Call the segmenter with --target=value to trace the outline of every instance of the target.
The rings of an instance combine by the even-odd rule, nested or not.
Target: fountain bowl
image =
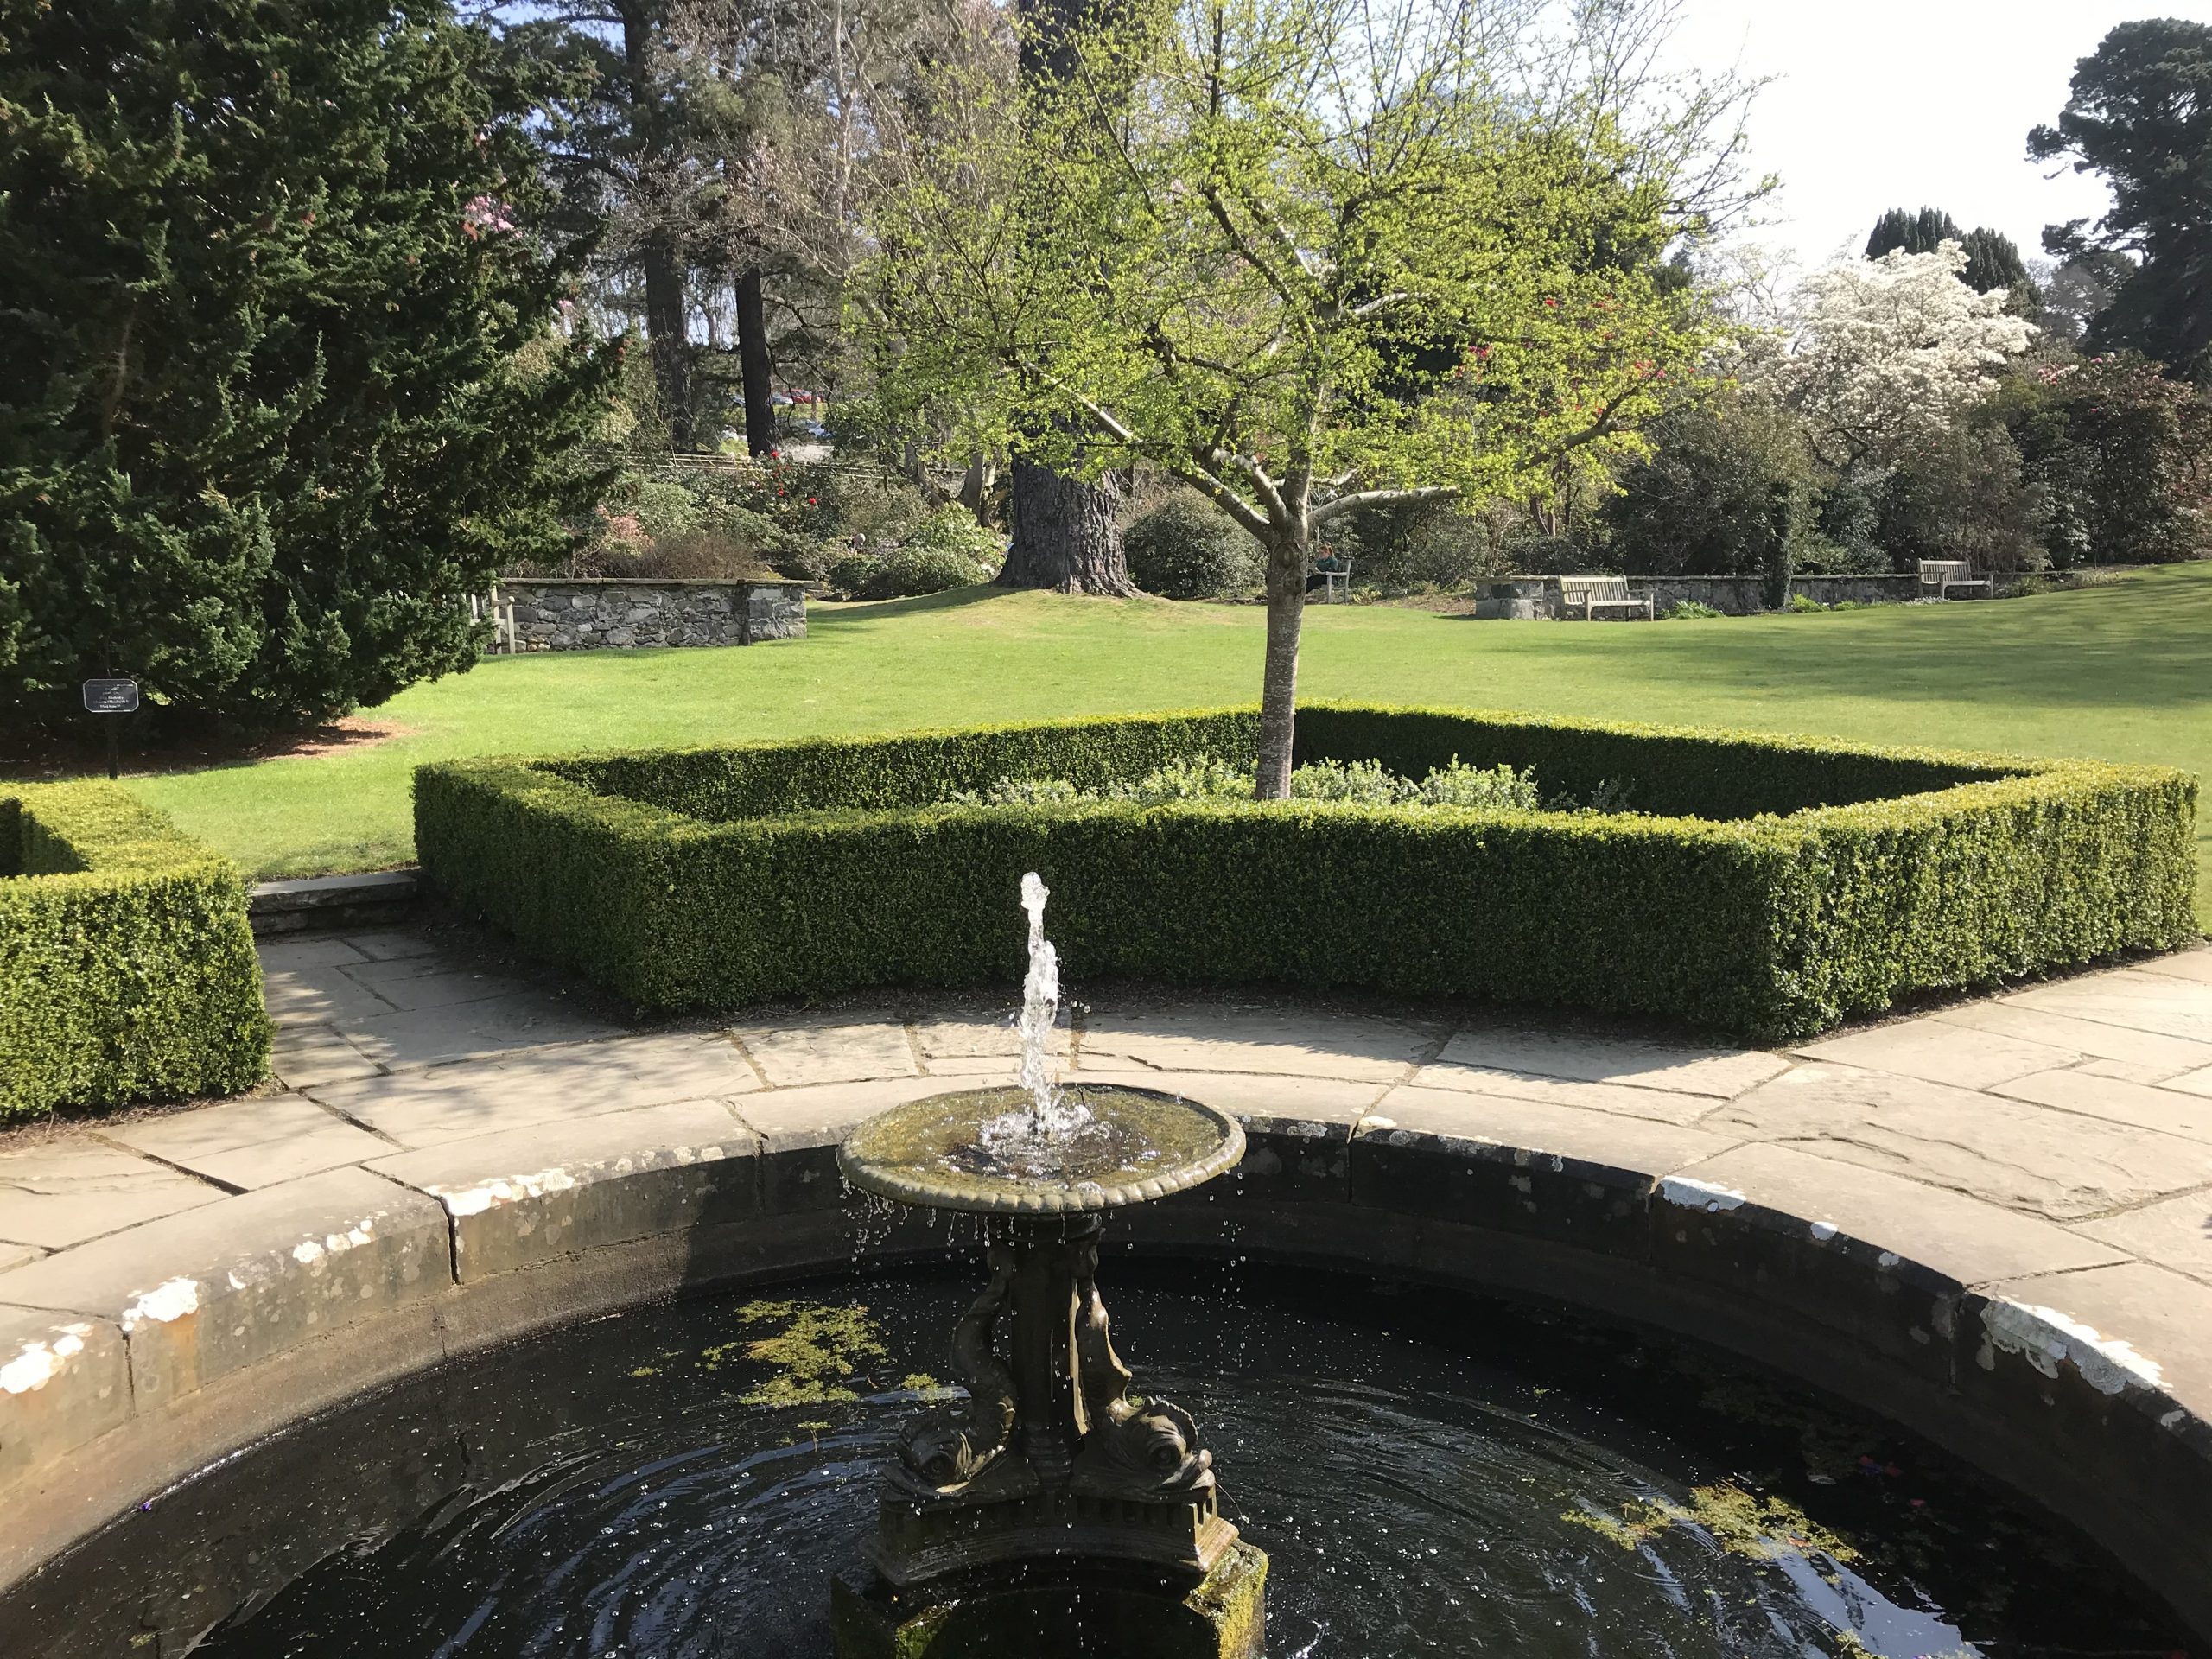
[[[1200,1185],[1236,1165],[1246,1149],[1243,1131],[1233,1117],[1166,1091],[1077,1084],[1061,1090],[1060,1103],[1085,1113],[1077,1128],[1065,1135],[1022,1142],[1005,1128],[1032,1105],[1029,1093],[1016,1085],[976,1089],[925,1097],[887,1111],[866,1122],[843,1141],[838,1154],[841,1172],[855,1187],[905,1205],[988,1215],[1014,1216],[1093,1213],[1160,1198]]]

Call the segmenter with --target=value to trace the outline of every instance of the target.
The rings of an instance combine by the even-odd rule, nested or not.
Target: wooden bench
[[[1591,620],[1601,610],[1615,610],[1625,613],[1641,612],[1645,620],[1654,620],[1653,600],[1648,596],[1631,596],[1624,576],[1560,576],[1564,615]]]
[[[1352,561],[1344,559],[1342,569],[1319,571],[1324,582],[1319,602],[1329,603],[1345,602],[1349,597],[1349,582],[1352,569]]]
[[[1921,560],[1917,564],[1923,598],[1929,597],[1931,588],[1936,600],[1948,600],[1955,590],[1963,593],[1972,591],[1987,598],[1991,592],[1991,582],[1986,579],[1974,579],[1969,561]]]

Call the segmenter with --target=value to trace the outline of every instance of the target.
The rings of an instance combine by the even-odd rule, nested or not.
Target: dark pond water
[[[2191,1651],[2154,1600],[2069,1531],[1896,1432],[1699,1353],[1471,1299],[1345,1280],[1178,1274],[1113,1261],[1108,1287],[1118,1341],[1141,1383],[1191,1408],[1210,1434],[1230,1515],[1269,1555],[1269,1653],[1281,1659],[1497,1655],[1498,1659],[1850,1659],[1850,1656],[2170,1656]],[[938,1272],[646,1308],[531,1340],[363,1400],[232,1459],[137,1513],[0,1605],[0,1651],[47,1656],[203,1654],[232,1659],[550,1656],[605,1659],[827,1659],[826,1578],[857,1556],[872,1520],[877,1477],[976,1276]]]

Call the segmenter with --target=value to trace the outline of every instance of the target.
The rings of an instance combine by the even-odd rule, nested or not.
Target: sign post
[[[82,683],[83,706],[90,715],[112,716],[105,722],[109,779],[119,778],[118,717],[137,711],[140,702],[139,687],[135,680],[125,678],[93,678]]]

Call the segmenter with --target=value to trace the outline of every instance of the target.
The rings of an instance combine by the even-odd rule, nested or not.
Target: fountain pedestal
[[[1212,1460],[1189,1413],[1168,1402],[1131,1394],[1132,1374],[1115,1351],[1096,1275],[1104,1211],[1192,1187],[1235,1165],[1244,1146],[1234,1119],[1171,1095],[1121,1089],[1069,1091],[1065,1105],[1074,1127],[1061,1137],[1024,1144],[1008,1130],[1029,1100],[1020,1090],[973,1090],[911,1103],[864,1123],[840,1150],[840,1165],[853,1185],[899,1201],[983,1216],[990,1282],[955,1327],[951,1362],[965,1398],[926,1410],[908,1425],[882,1495],[868,1572],[838,1578],[833,1603],[841,1659],[919,1659],[928,1654],[1114,1655],[1258,1659],[1266,1560],[1221,1514]]]

